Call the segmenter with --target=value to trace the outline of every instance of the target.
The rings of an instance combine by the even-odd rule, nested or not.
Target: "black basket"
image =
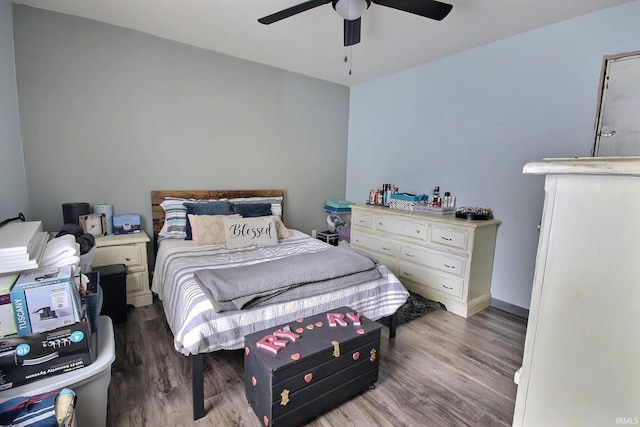
[[[102,289],[99,284],[99,272],[90,272],[85,274],[89,280],[86,294],[82,297],[84,305],[86,303],[87,314],[88,320],[90,324],[92,332],[96,332],[98,329],[98,319],[102,306],[103,300]]]

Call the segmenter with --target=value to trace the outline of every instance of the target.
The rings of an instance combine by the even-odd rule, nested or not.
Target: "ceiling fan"
[[[360,42],[361,24],[361,16],[370,6],[372,2],[376,4],[432,19],[440,21],[446,17],[452,9],[452,5],[433,0],[310,0],[258,19],[258,22],[268,25],[273,23],[300,13],[328,3],[332,3],[333,8],[344,20],[344,46],[350,46]]]

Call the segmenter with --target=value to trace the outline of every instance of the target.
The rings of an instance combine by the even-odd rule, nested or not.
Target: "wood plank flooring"
[[[383,327],[379,379],[375,388],[357,396],[307,423],[308,427],[353,426],[511,426],[516,392],[513,376],[521,364],[526,326],[526,320],[493,308],[489,308],[467,319],[441,310],[398,327],[396,340],[388,340],[388,329]],[[129,309],[127,323],[115,325],[116,347],[116,360],[113,365],[109,394],[107,427],[143,426],[239,426],[258,427],[262,425],[245,400],[243,354],[242,350],[216,352],[205,357],[205,417],[197,421],[192,420],[190,359],[174,351],[172,333],[166,327],[162,305],[156,298],[153,305]]]

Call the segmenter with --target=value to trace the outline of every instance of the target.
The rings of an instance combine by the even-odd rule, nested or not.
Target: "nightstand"
[[[128,305],[132,305],[138,307],[152,304],[152,295],[149,284],[149,274],[147,256],[147,244],[150,240],[147,234],[143,231],[139,233],[116,235],[107,235],[102,237],[96,238],[96,250],[93,259],[92,265],[95,267],[117,264],[125,264],[127,267],[126,286],[127,294],[126,300]]]

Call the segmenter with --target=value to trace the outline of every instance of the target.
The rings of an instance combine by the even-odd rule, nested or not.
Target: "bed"
[[[204,417],[203,354],[221,350],[243,349],[245,335],[294,320],[343,306],[349,306],[372,320],[391,316],[390,338],[395,337],[396,311],[408,299],[409,293],[386,266],[375,264],[376,277],[353,284],[330,287],[330,291],[322,291],[311,294],[299,293],[296,299],[268,296],[265,301],[250,303],[240,309],[219,309],[206,287],[202,286],[202,274],[223,271],[247,271],[294,260],[296,255],[312,257],[332,247],[297,230],[285,229],[288,233],[275,244],[266,246],[251,246],[229,249],[230,244],[205,244],[201,238],[197,245],[193,240],[185,240],[180,233],[174,238],[167,238],[167,224],[173,224],[176,217],[167,207],[167,201],[181,200],[212,201],[228,200],[237,203],[271,203],[271,213],[281,218],[283,213],[284,190],[213,190],[209,191],[151,191],[154,239],[156,259],[151,289],[163,303],[167,323],[173,334],[175,350],[191,358],[192,370],[193,420]]]

